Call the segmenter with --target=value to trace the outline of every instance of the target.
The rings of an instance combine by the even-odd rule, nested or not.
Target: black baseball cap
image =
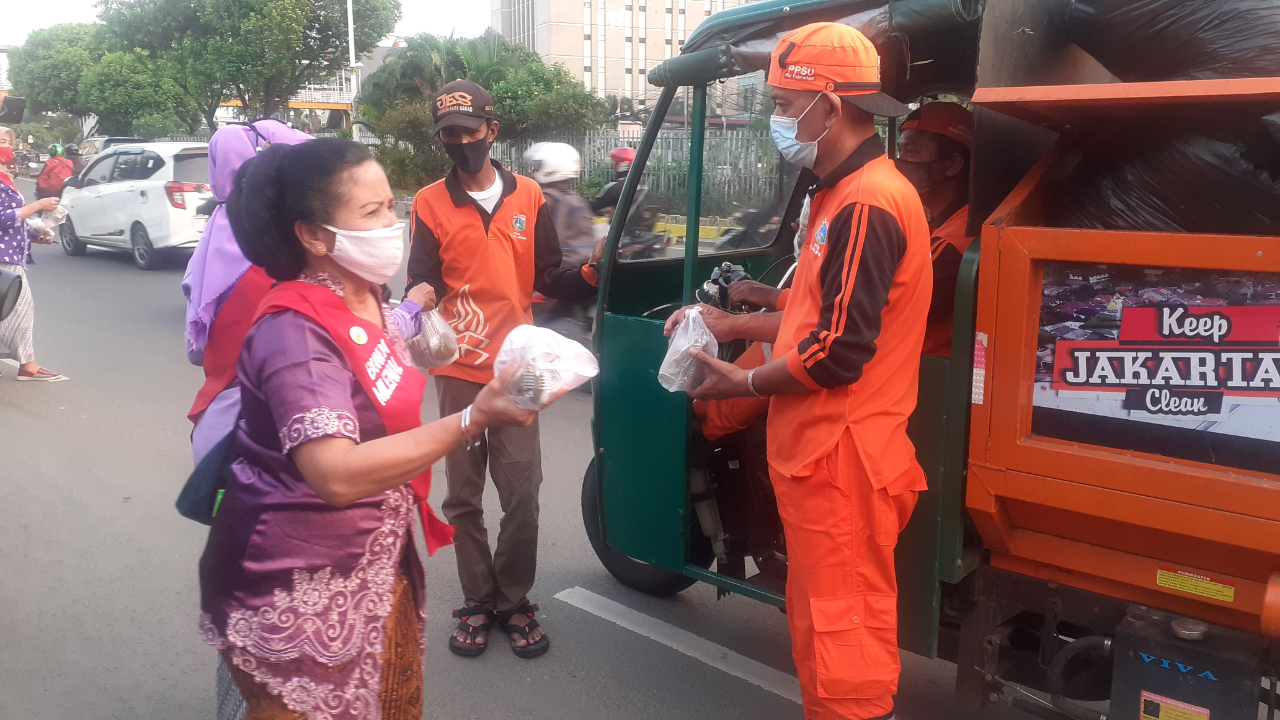
[[[432,110],[435,132],[451,127],[460,127],[471,131],[482,127],[486,121],[494,119],[493,113],[494,105],[492,98],[488,91],[476,83],[465,80],[455,80],[443,86],[433,99]]]

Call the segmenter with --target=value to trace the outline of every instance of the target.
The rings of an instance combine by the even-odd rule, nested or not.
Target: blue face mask
[[[770,116],[770,129],[772,138],[782,156],[788,161],[800,167],[812,169],[817,153],[819,141],[829,132],[829,128],[816,140],[809,142],[802,142],[797,139],[798,131],[798,123],[816,103],[819,95],[813,101],[807,109],[797,118],[774,115]]]

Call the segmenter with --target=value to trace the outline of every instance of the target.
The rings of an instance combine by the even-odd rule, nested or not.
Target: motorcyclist
[[[590,201],[590,207],[595,214],[612,218],[621,197],[624,181],[636,157],[636,152],[634,148],[626,147],[617,147],[608,154],[613,164],[614,179],[603,188],[596,198]]]
[[[579,152],[572,146],[564,143],[540,142],[530,147],[523,156],[532,169],[532,177],[541,186],[549,214],[558,235],[563,257],[562,267],[570,268],[579,267],[588,261],[597,242],[594,227],[594,214],[588,204],[569,184],[580,176],[581,162]],[[547,298],[540,302],[535,302],[532,307],[535,323],[576,340],[585,341],[589,310],[594,306],[594,301],[566,301]]]
[[[62,145],[56,143],[49,146],[48,150],[49,158],[36,182],[36,191],[37,199],[42,199],[48,197],[60,197],[66,180],[75,174],[76,170],[74,162],[64,156],[65,152]]]

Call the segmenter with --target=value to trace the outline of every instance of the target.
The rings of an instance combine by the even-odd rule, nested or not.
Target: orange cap
[[[803,91],[830,92],[874,115],[896,117],[907,114],[908,108],[881,91],[879,54],[873,44],[859,31],[846,25],[828,22],[811,24],[796,29],[783,36],[772,53],[767,81],[771,86]]]
[[[923,105],[912,112],[901,124],[900,130],[916,129],[934,133],[950,138],[970,148],[972,148],[973,114],[963,106],[952,102],[934,102]]]

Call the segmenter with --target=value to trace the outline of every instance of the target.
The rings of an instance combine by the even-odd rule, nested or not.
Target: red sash
[[[380,324],[371,323],[355,315],[334,291],[299,281],[279,283],[268,292],[254,318],[254,322],[266,315],[288,309],[302,313],[322,326],[342,351],[358,381],[374,404],[390,436],[422,426],[419,414],[427,380],[419,373],[406,370],[391,346]],[[427,502],[431,484],[431,473],[429,469],[410,482],[424,528],[426,545],[431,556],[440,548],[452,544],[454,529],[437,517]]]
[[[203,359],[206,380],[196,397],[188,417],[194,424],[210,404],[236,377],[236,366],[243,342],[255,319],[256,310],[270,288],[273,281],[261,267],[251,266],[240,278],[227,300],[219,310],[210,329]]]

